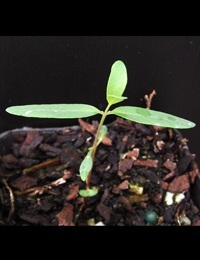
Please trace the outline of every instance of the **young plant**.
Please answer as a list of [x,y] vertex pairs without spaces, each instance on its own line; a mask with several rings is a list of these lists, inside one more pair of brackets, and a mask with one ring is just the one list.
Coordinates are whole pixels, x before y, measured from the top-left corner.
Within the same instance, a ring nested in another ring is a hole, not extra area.
[[95,107],[87,104],[40,104],[16,106],[11,106],[6,109],[7,112],[14,115],[27,117],[46,118],[55,118],[59,119],[80,118],[93,116],[97,114],[101,114],[101,117],[93,143],[93,145],[89,148],[87,153],[80,166],[79,170],[82,181],[86,182],[86,187],[84,190],[80,190],[80,195],[84,197],[94,196],[98,193],[98,189],[95,187],[90,187],[90,182],[95,155],[98,146],[107,133],[107,128],[104,124],[105,120],[108,115],[115,115],[138,123],[158,126],[170,128],[185,129],[194,127],[195,123],[179,117],[169,114],[144,108],[132,106],[119,106],[110,111],[112,105],[119,103],[126,99],[126,97],[122,96],[125,90],[127,83],[127,72],[125,64],[122,61],[118,60],[112,65],[107,85],[106,96],[107,102],[107,106],[104,111],[102,111]]

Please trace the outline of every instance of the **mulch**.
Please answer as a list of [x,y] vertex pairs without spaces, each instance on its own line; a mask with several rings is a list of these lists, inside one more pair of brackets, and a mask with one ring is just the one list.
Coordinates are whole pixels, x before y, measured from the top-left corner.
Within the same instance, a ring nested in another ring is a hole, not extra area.
[[[95,159],[91,181],[91,186],[98,187],[98,194],[92,197],[84,198],[79,195],[79,190],[85,188],[85,183],[80,179],[79,172],[80,164],[93,142],[98,123],[97,121],[88,122],[79,119],[79,125],[52,129],[27,128],[9,132],[9,137],[0,139],[1,150],[0,165],[0,226],[7,226],[186,226],[195,226],[200,225],[200,210],[194,202],[192,189],[195,184],[199,170],[195,158],[195,154],[191,153],[188,147],[188,140],[182,136],[178,130],[144,125],[119,118],[107,125],[109,131],[98,147]],[[151,216],[156,217],[151,220]]]

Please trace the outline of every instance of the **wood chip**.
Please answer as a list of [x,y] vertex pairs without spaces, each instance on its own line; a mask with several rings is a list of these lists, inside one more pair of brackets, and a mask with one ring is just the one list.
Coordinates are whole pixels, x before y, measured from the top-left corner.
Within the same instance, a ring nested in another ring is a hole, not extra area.
[[[78,121],[82,128],[90,133],[95,136],[96,135],[96,131],[97,129],[92,125],[86,122],[81,119],[78,119]],[[112,144],[112,140],[106,136],[105,136],[101,142],[105,145],[107,146],[111,146]]]
[[37,179],[29,176],[22,176],[12,181],[10,184],[13,188],[15,188],[19,190],[24,190],[33,186],[37,185]]
[[169,183],[165,181],[161,182],[161,187],[163,190],[167,190],[169,186]]
[[120,196],[118,200],[118,202],[123,204],[128,211],[131,212],[132,211],[132,207],[131,203],[129,199],[123,196]]
[[120,190],[118,186],[114,186],[112,189],[112,193],[117,194],[121,193],[120,192]]
[[163,194],[161,193],[162,192],[158,193],[152,198],[153,202],[157,204],[161,203],[163,198]]
[[179,161],[178,166],[178,170],[180,174],[181,174],[187,171],[187,169],[192,160],[192,155],[188,153],[190,152],[186,152],[181,158]]
[[17,164],[18,163],[18,159],[12,154],[7,154],[3,156],[2,155],[2,160],[4,163],[13,164]]
[[200,220],[198,220],[191,225],[193,226],[200,226]]
[[175,170],[177,166],[177,164],[168,159],[163,163],[163,165],[164,167],[171,171]]
[[79,117],[78,121],[83,130],[85,130],[93,135],[95,134],[96,130],[96,129],[93,125],[86,122],[80,118]]
[[121,174],[125,173],[126,172],[131,169],[133,164],[133,160],[130,158],[131,159],[126,158],[125,159],[119,162],[118,165],[118,169]]
[[80,152],[77,151],[79,150],[72,145],[66,145],[62,147],[62,150],[60,156],[60,161],[63,165],[64,164],[68,163],[70,167],[74,168],[78,168],[79,167],[81,162],[82,162],[82,158]]
[[74,226],[75,224],[73,222],[74,206],[70,204],[66,204],[68,205],[65,205],[63,209],[56,215],[56,219],[58,220],[58,225],[61,226]]
[[164,148],[165,142],[161,140],[159,142],[159,139],[156,143],[156,145],[158,149],[158,150],[162,150],[163,146]]
[[189,177],[188,174],[184,174],[184,175],[179,176],[175,178],[174,179],[169,185],[168,190],[169,191],[173,193],[182,193],[184,191],[188,190],[190,187]]
[[20,148],[20,153],[22,156],[29,157],[34,149],[42,142],[43,138],[39,133],[37,130],[33,130],[29,132],[28,133],[25,139]]
[[124,180],[123,182],[118,185],[118,187],[120,190],[124,190],[129,188],[129,181],[128,180]]
[[97,207],[97,209],[99,213],[105,220],[105,221],[109,222],[111,214],[112,211],[110,207],[105,206],[103,203],[99,203]]
[[47,216],[37,215],[33,215],[27,214],[23,211],[21,212],[18,213],[18,214],[21,219],[29,223],[36,225],[45,225],[43,224],[48,225],[49,223],[48,218]]
[[73,174],[73,170],[72,169],[68,170],[65,169],[63,173],[63,179],[65,179],[66,180],[71,178]]
[[71,185],[69,188],[69,193],[66,197],[66,200],[69,201],[75,199],[77,197],[78,197],[79,190],[79,186],[77,185]]
[[124,156],[124,157],[130,159],[128,158],[132,158],[134,161],[138,159],[139,153],[139,149],[137,148],[135,148],[131,151],[127,152]]
[[146,159],[148,160],[137,160],[133,162],[133,165],[138,166],[148,167],[153,168],[157,168],[158,166],[158,160]]
[[129,196],[129,200],[131,203],[140,202],[148,201],[149,199],[148,194],[143,194],[145,195],[133,195]]
[[175,176],[175,171],[172,171],[166,175],[162,180],[166,181],[167,180]]
[[60,155],[61,151],[61,149],[45,143],[46,144],[41,143],[43,144],[40,144],[39,149],[44,152],[51,152],[51,154],[55,157]]
[[196,162],[193,163],[193,168],[195,168],[191,171],[189,171],[189,175],[192,183],[194,183],[197,175],[198,175],[199,171],[199,170],[198,166]]

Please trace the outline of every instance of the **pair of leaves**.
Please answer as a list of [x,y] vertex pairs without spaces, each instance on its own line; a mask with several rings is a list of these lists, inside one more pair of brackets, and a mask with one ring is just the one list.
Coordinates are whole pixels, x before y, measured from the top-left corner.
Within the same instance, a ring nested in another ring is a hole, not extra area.
[[[97,108],[93,106],[85,104],[37,104],[33,105],[13,106],[6,109],[8,113],[20,116],[28,117],[45,118],[55,118],[59,119],[76,118],[80,118],[89,117],[98,114],[104,113]],[[173,115],[157,111],[149,110],[142,108],[131,106],[122,106],[108,112],[110,114],[114,114],[118,116],[135,122],[149,125],[153,125],[181,129],[194,127],[195,123]],[[123,101],[126,98],[122,96],[126,87],[127,81],[127,71],[125,66],[122,61],[118,60],[112,65],[110,75],[108,80],[106,96],[109,106]]]
[[[78,118],[89,117],[97,114],[101,114],[101,111],[96,108],[96,107],[84,104],[58,104],[52,105],[49,104],[45,105],[31,105],[17,106],[9,107],[6,111],[10,113],[15,115],[28,117],[47,118],[55,118],[59,119],[74,118]],[[109,112],[109,114],[113,114],[126,119],[142,124],[153,125],[171,128],[184,129],[195,127],[195,123],[179,117],[170,114],[157,111],[153,110],[150,110],[138,107],[130,106],[120,106]]]

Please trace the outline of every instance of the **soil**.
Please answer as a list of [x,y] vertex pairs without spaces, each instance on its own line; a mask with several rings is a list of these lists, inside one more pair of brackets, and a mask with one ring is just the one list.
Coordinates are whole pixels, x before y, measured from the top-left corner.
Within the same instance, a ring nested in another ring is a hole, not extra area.
[[134,123],[124,119],[118,118],[113,122],[107,125],[108,129],[107,135],[97,149],[91,181],[91,186],[98,187],[98,194],[92,197],[84,198],[79,195],[79,190],[85,188],[85,183],[79,177],[79,167],[88,149],[93,143],[95,132],[98,125],[97,120],[90,123],[80,120],[77,126],[58,128],[54,130],[30,128],[19,131],[10,131],[12,137],[10,141],[1,142],[0,173],[0,226],[7,226],[181,226],[186,225],[195,226],[200,225],[200,210],[194,202],[191,192],[199,171],[198,166],[195,160],[195,155],[190,152],[186,140],[178,130],[150,126]]

